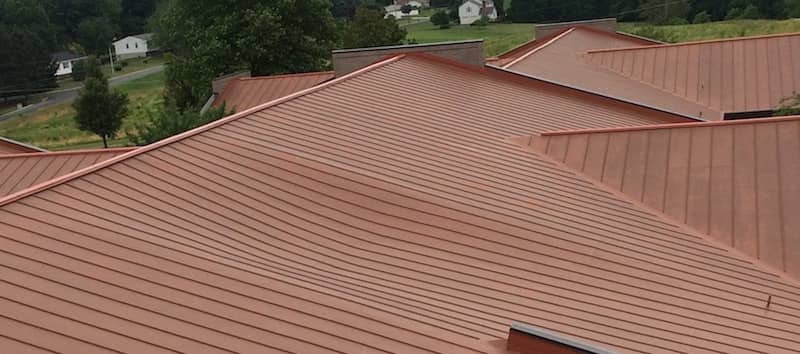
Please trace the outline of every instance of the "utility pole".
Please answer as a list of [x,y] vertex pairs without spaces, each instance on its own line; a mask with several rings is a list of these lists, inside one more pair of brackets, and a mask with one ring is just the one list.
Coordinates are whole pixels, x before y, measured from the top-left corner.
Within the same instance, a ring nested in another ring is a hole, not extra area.
[[111,69],[111,73],[112,77],[115,71],[114,68],[113,56],[112,51],[110,45],[109,48],[109,57]]

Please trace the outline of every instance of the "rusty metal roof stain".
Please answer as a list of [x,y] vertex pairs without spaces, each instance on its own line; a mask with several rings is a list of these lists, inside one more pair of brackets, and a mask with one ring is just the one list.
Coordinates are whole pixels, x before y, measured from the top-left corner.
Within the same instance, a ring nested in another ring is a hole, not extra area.
[[213,104],[214,106],[218,106],[225,102],[227,109],[234,109],[237,111],[243,111],[256,106],[315,86],[331,79],[336,75],[332,72],[313,72],[307,73],[244,78],[239,78],[231,80],[222,91]]
[[74,172],[132,150],[134,148],[112,148],[110,149],[79,150],[56,152],[21,153],[6,155],[0,155],[0,198],[7,196],[26,189],[30,187]]
[[[136,150],[0,200],[0,346],[15,352],[159,352],[444,353],[503,353],[495,341],[506,337],[509,324],[518,321],[624,353],[795,353],[800,343],[800,286],[676,222],[637,205],[542,155],[529,153],[505,141],[509,137],[553,131],[684,122],[684,118],[492,70],[471,68],[426,55],[398,55],[343,77],[239,113],[194,130]],[[409,103],[398,97],[426,97]]]
[[800,33],[748,37],[643,47],[596,50],[587,52],[586,60],[628,78],[655,87],[671,94],[723,112],[736,112],[770,110],[777,108],[782,100],[800,91]]
[[800,207],[800,188],[797,182],[800,175],[800,117],[791,117],[722,122],[713,124],[688,124],[551,133],[533,139],[532,144],[552,157],[583,173],[676,220],[704,233],[721,242],[796,278],[800,277],[800,224],[794,215]]

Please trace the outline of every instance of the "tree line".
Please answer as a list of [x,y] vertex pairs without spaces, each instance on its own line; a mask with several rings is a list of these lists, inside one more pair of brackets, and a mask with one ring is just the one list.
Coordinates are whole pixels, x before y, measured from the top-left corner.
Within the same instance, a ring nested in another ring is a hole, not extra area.
[[597,0],[593,1],[579,0],[512,0],[507,19],[516,22],[557,22],[609,17],[616,17],[623,21],[647,21],[654,24],[677,24],[748,18],[781,19],[789,17],[800,17],[800,0],[615,0]]

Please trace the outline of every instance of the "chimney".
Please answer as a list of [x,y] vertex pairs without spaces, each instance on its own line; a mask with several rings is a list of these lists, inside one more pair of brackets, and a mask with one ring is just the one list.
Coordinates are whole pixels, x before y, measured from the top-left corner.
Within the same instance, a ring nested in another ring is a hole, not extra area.
[[608,18],[604,19],[599,19],[580,21],[565,22],[545,24],[537,24],[535,27],[535,38],[537,39],[545,37],[569,28],[579,26],[592,28],[598,30],[615,33],[617,29],[617,22],[616,18]]
[[484,64],[484,54],[483,39],[479,40],[471,40],[423,44],[365,48],[338,50],[332,52],[333,67],[337,77],[341,76],[374,63],[386,57],[397,54],[417,52],[422,52],[442,57],[471,65],[482,67]]

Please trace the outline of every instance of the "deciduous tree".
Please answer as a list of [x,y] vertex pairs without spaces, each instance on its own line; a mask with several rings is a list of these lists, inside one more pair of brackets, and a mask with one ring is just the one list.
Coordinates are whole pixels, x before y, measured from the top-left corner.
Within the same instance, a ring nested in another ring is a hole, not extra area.
[[108,148],[107,139],[114,137],[121,127],[123,118],[128,114],[128,97],[123,93],[110,89],[107,80],[98,68],[96,57],[89,57],[86,61],[87,75],[79,96],[72,104],[76,112],[75,120],[79,129],[97,134],[102,138],[104,147]]
[[199,108],[211,93],[210,81],[216,76],[244,68],[249,69],[255,75],[264,75],[322,70],[329,64],[330,52],[336,42],[337,32],[330,10],[330,2],[325,0],[265,1],[251,0],[170,0],[154,14],[152,23],[159,45],[172,50],[173,55],[167,57],[167,92],[175,98],[178,109]]
[[385,13],[382,9],[378,10],[370,9],[365,7],[361,7],[356,10],[356,13],[352,21],[349,25],[344,36],[344,47],[349,48],[369,47],[401,44],[406,35],[406,29],[400,28],[393,16],[385,17]]
[[0,97],[19,96],[24,96],[26,101],[28,95],[56,86],[54,75],[56,67],[50,56],[55,46],[55,36],[44,7],[38,0],[0,0]]

